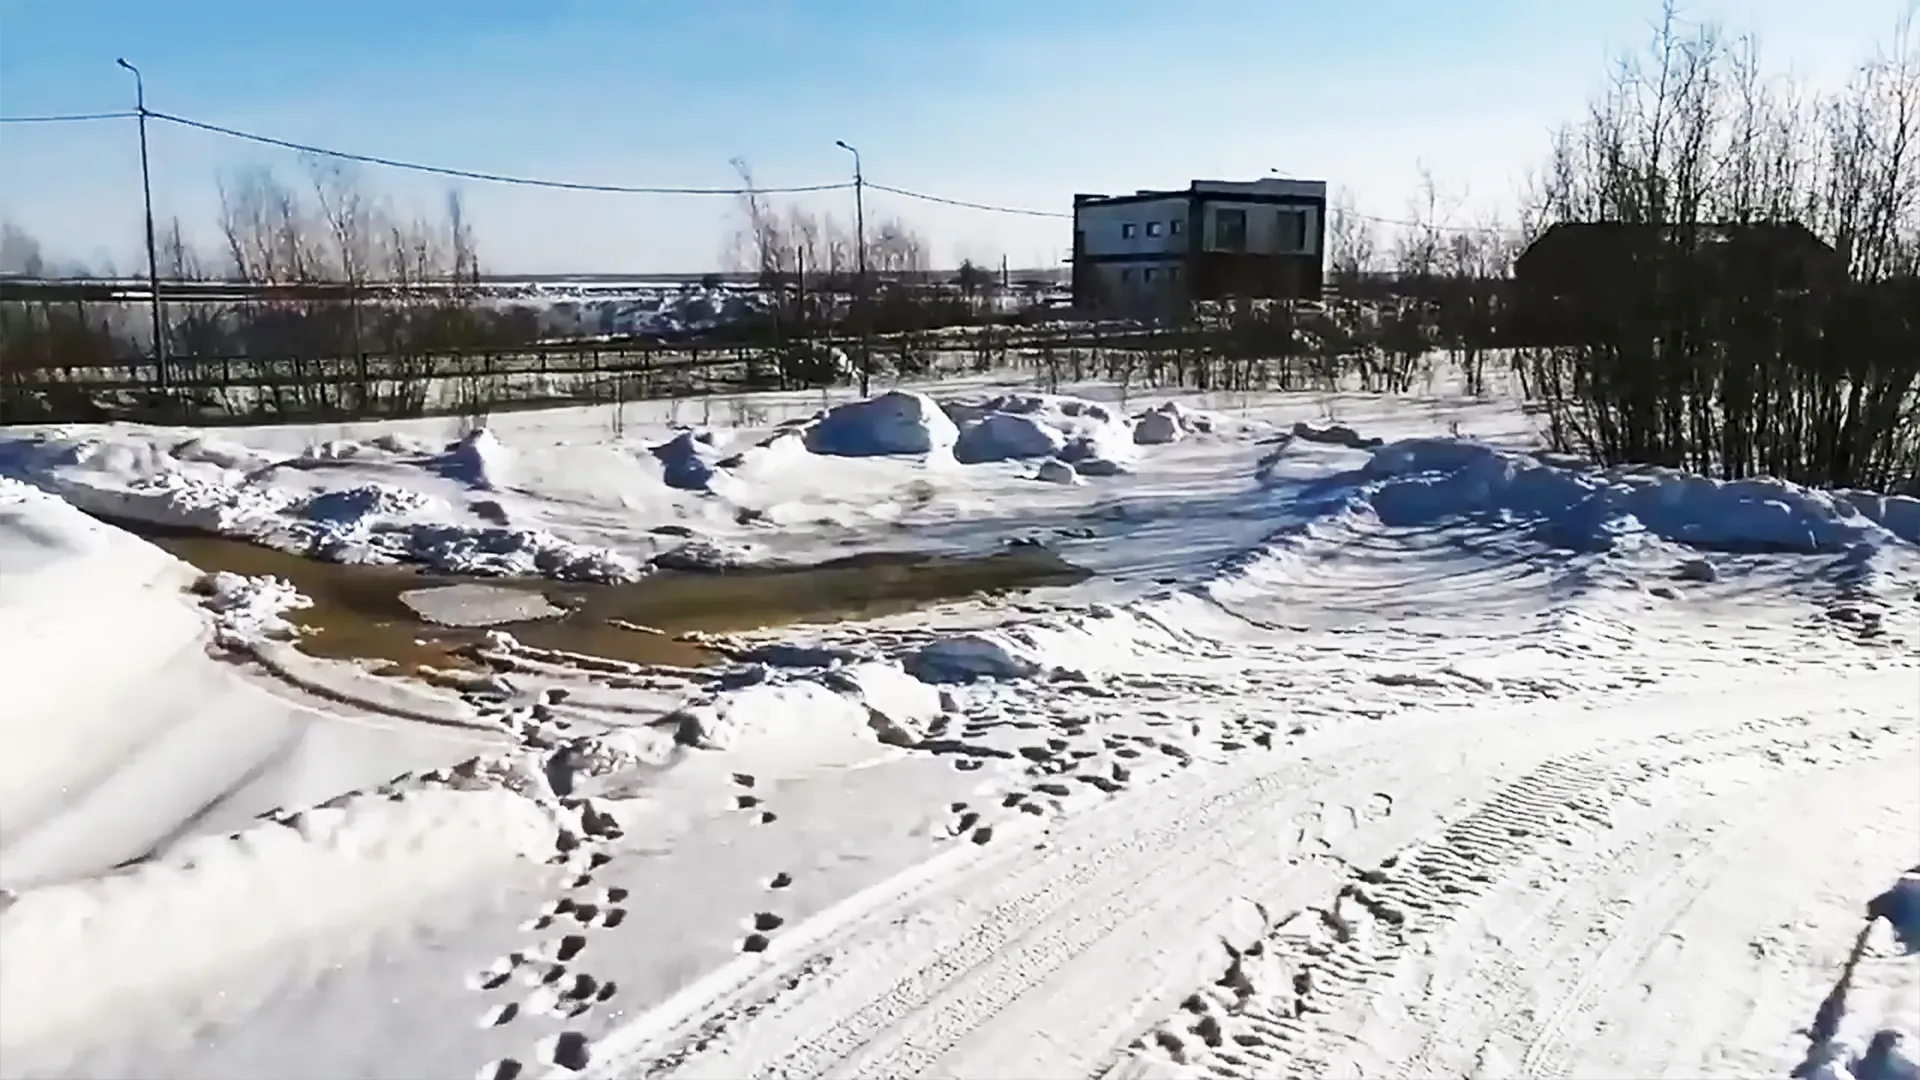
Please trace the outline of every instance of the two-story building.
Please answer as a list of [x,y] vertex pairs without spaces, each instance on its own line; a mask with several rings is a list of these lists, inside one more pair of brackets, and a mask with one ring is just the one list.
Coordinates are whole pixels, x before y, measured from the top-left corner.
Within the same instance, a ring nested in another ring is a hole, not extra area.
[[1151,317],[1170,315],[1196,301],[1236,298],[1318,299],[1322,291],[1327,198],[1325,182],[1274,178],[1244,182],[1195,180],[1185,190],[1161,191],[1143,190],[1127,196],[1076,195],[1074,207],[1073,291],[1075,307],[1088,311]]

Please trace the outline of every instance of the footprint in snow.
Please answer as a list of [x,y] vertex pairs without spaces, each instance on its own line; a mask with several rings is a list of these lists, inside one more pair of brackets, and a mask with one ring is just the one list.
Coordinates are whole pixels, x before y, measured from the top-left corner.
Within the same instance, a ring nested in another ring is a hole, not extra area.
[[493,990],[505,984],[511,977],[514,972],[525,960],[525,954],[515,952],[495,960],[484,970],[470,977],[468,983],[470,988],[476,990]]
[[541,1057],[551,1065],[576,1072],[584,1070],[590,1062],[590,1040],[582,1033],[574,1031],[565,1031],[541,1041],[538,1048]]

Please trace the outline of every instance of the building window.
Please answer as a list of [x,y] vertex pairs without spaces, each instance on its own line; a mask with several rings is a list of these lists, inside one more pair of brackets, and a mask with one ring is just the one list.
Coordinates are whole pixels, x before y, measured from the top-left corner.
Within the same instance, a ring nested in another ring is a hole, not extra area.
[[1152,268],[1147,268],[1142,271],[1142,280],[1146,283],[1153,283],[1156,277],[1156,271]]
[[1166,279],[1170,282],[1179,280],[1181,275],[1181,268],[1177,265],[1166,267],[1165,275]]
[[1238,252],[1245,252],[1247,245],[1247,224],[1246,211],[1242,209],[1220,209],[1215,211],[1215,221],[1214,250]]
[[1121,268],[1119,278],[1122,283],[1131,283],[1133,280],[1133,268]]
[[1278,212],[1277,221],[1276,249],[1279,254],[1299,254],[1308,252],[1307,211],[1300,209],[1285,209]]
[[1147,237],[1156,237],[1160,235],[1161,227],[1161,223],[1157,221],[1151,221],[1146,223],[1145,228]]
[[1169,235],[1180,235],[1182,231],[1182,223],[1178,218],[1168,221]]
[[1133,223],[1124,223],[1121,227],[1121,235],[1123,239],[1130,239],[1136,237],[1137,226]]

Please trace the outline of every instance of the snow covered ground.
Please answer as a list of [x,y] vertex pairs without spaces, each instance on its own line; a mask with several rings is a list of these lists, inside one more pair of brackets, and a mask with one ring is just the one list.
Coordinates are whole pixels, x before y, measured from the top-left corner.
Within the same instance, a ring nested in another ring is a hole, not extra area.
[[[635,1077],[1913,1076],[1920,1015],[1920,502],[1554,461],[1531,452],[1526,418],[1509,401],[1351,394],[1129,396],[1097,384],[1044,395],[1006,376],[902,388],[865,402],[814,393],[511,414],[470,432],[449,421],[203,432],[123,426],[0,433],[0,1076]],[[303,599],[282,581],[198,572],[86,512],[125,523],[203,529],[334,562],[402,562],[444,573],[626,583],[662,569],[812,561],[881,549],[980,554],[1032,540],[1097,573],[1087,584],[888,617],[732,635],[726,664],[698,671],[555,653],[495,633],[481,651],[491,670],[400,680],[296,650]]]

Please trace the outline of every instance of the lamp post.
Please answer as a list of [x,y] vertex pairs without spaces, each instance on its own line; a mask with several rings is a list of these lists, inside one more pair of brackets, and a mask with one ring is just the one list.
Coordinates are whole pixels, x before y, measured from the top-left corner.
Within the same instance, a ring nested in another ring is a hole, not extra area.
[[145,237],[151,310],[151,327],[158,388],[164,393],[168,385],[168,359],[159,282],[147,133],[147,111],[144,101],[144,86],[140,70],[123,58],[116,58],[116,64],[133,74],[136,84],[136,108],[138,123],[145,223]]
[[861,158],[858,150],[842,140],[836,140],[836,146],[852,154],[855,168],[854,179],[856,206],[856,252],[857,272],[855,304],[860,308],[861,343],[860,390],[862,397],[869,396],[871,371],[870,318],[866,301],[867,281],[867,255],[864,225],[864,179]]

